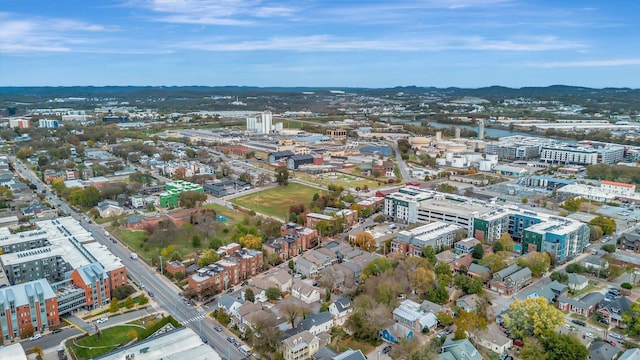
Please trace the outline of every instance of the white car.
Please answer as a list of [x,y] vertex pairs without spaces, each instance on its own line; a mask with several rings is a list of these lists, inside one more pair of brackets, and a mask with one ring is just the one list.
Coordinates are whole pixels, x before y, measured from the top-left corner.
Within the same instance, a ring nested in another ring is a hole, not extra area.
[[588,332],[584,334],[586,335],[584,336],[591,338],[591,339],[595,339],[596,337],[593,333],[589,332]]
[[108,317],[103,317],[99,319],[95,322],[98,324],[100,324],[108,321]]
[[41,338],[42,336],[42,335],[38,333],[39,334],[36,334],[31,337],[30,336],[30,341],[36,340]]

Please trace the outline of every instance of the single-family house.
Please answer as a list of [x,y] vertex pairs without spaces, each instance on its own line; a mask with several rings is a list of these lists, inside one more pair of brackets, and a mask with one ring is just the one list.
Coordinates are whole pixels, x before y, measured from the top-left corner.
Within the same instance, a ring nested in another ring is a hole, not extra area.
[[579,291],[587,287],[589,283],[587,277],[578,274],[572,273],[571,272],[568,276],[568,286],[570,290],[575,291]]
[[96,207],[101,217],[105,218],[122,215],[124,213],[124,209],[115,202],[108,201],[104,201],[99,203]]
[[431,329],[437,326],[437,319],[434,313],[429,312],[425,312],[421,309],[420,304],[408,299],[401,302],[399,306],[393,311],[393,317],[394,321],[401,323],[412,329],[420,332],[427,328]]
[[317,352],[320,346],[318,337],[308,331],[303,331],[287,338],[283,339],[281,343],[281,347],[283,354],[285,360],[302,360],[311,359],[313,355]]
[[334,325],[343,325],[346,320],[350,315],[353,311],[353,303],[350,297],[342,297],[335,300],[329,307],[329,312],[332,316],[334,320]]
[[238,327],[242,327],[245,325],[251,326],[250,318],[249,320],[248,315],[256,311],[262,310],[262,306],[260,304],[249,302],[245,302],[237,309],[235,318],[232,318],[232,322],[238,325]]
[[443,344],[441,348],[441,352],[436,359],[439,360],[483,360],[483,357],[468,339],[454,340],[447,338]]
[[335,356],[330,359],[333,360],[367,360],[367,357],[363,354],[361,350],[355,350],[349,349],[342,353]]
[[543,297],[547,300],[549,304],[554,303],[558,296],[566,296],[568,292],[568,288],[567,286],[556,281],[552,281],[547,278],[545,278],[534,285],[524,289],[516,294],[515,298],[521,301],[531,298]]
[[291,290],[292,290],[291,295],[295,298],[300,300],[308,304],[320,301],[320,293],[319,289],[311,285],[310,285],[303,281],[297,281],[292,285]]
[[585,295],[578,300],[562,296],[557,297],[557,306],[560,310],[575,313],[587,317],[591,316],[597,309],[604,296],[601,292],[593,292]]
[[586,271],[595,272],[608,269],[609,265],[608,261],[604,258],[596,255],[589,255],[584,261],[584,267],[588,270]]
[[620,325],[622,321],[622,314],[629,311],[632,301],[625,296],[609,301],[604,300],[600,302],[599,308],[599,312],[603,317],[605,321],[611,325]]
[[484,283],[490,279],[491,277],[491,272],[489,268],[484,266],[479,265],[474,263],[471,263],[468,268],[467,271],[467,275],[476,278],[480,280]]
[[308,315],[305,319],[300,322],[296,328],[301,329],[308,331],[312,334],[317,335],[325,332],[329,332],[333,324],[333,319],[331,314],[327,311],[324,312],[316,313]]
[[237,316],[237,312],[240,307],[244,304],[244,300],[235,299],[229,295],[225,294],[218,299],[218,308],[223,310],[229,315],[233,317]]
[[640,359],[640,349],[638,348],[632,348],[634,349],[629,349],[624,352],[618,359],[619,360],[631,360]]
[[395,323],[388,327],[381,330],[380,333],[380,337],[385,341],[391,343],[397,343],[403,339],[410,340],[413,338],[414,334],[413,330],[406,326],[400,323]]
[[493,323],[489,324],[487,329],[477,332],[474,337],[476,345],[478,345],[490,350],[495,353],[500,354],[504,353],[513,346],[513,340],[506,336],[497,324]]
[[454,314],[453,310],[449,307],[445,305],[441,305],[427,300],[425,300],[421,303],[420,308],[425,312],[430,312],[436,315],[441,311],[449,315],[453,315]]
[[472,253],[473,249],[476,245],[481,244],[481,242],[475,238],[474,237],[470,237],[459,241],[454,244],[454,248],[457,254],[468,254]]
[[296,259],[294,263],[294,268],[296,272],[306,276],[307,277],[313,277],[318,273],[319,269],[317,264],[311,261],[306,258],[301,256]]
[[621,249],[636,252],[640,252],[640,234],[636,233],[623,233],[620,237],[618,241]]
[[589,349],[589,360],[615,360],[619,352],[619,349],[612,345],[603,341],[598,340],[594,342]]
[[477,306],[481,304],[481,300],[479,296],[475,294],[468,294],[456,300],[456,306],[463,310],[467,312],[472,312],[476,310]]

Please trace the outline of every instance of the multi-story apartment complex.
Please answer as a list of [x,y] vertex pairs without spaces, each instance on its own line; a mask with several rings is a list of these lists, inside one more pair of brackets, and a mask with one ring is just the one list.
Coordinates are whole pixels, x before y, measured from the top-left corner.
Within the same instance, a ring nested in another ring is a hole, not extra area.
[[597,149],[573,144],[556,144],[554,145],[547,145],[542,148],[540,155],[540,161],[547,163],[558,164],[592,165],[598,163],[598,158],[599,154]]
[[65,280],[68,272],[80,267],[89,265],[97,262],[103,267],[109,278],[109,285],[111,290],[127,283],[126,270],[124,264],[103,245],[96,242],[90,233],[71,217],[40,221],[34,224],[36,228],[30,231],[17,233],[11,233],[8,228],[0,228],[0,247],[3,253],[0,257],[0,265],[7,277],[9,283],[13,285],[41,279],[45,279],[52,283]]
[[486,202],[461,196],[450,194],[440,193],[430,190],[413,187],[402,187],[398,192],[387,195],[384,200],[384,211],[385,215],[397,222],[408,224],[421,223],[425,224],[434,221],[440,221],[449,224],[457,225],[471,232],[473,225],[473,221],[474,217],[491,211],[492,205]]
[[177,181],[169,182],[165,184],[165,191],[159,194],[159,203],[161,207],[177,207],[179,204],[179,198],[181,193],[189,191],[195,191],[200,193],[204,193],[204,190],[202,186],[181,180]]
[[451,247],[454,241],[455,233],[463,228],[457,225],[449,224],[437,221],[416,228],[411,230],[406,230],[399,232],[397,238],[391,242],[391,251],[401,253],[405,255],[418,257],[422,256],[423,249],[428,246],[432,246],[436,250],[444,246]]
[[263,252],[250,249],[241,248],[239,244],[234,243],[218,248],[218,253],[222,258],[215,263],[200,269],[188,279],[188,289],[187,294],[194,296],[203,297],[212,295],[217,292],[238,284],[262,270],[263,262]]
[[517,135],[500,138],[500,141],[494,142],[488,142],[485,146],[485,154],[498,154],[498,159],[508,161],[521,160],[519,161],[535,159],[539,157],[543,146],[555,141],[538,137],[537,137],[530,137]]
[[286,223],[281,228],[281,237],[269,241],[263,244],[263,250],[266,256],[268,257],[276,253],[280,259],[285,260],[296,256],[309,249],[315,247],[318,243],[318,234],[317,230],[304,227],[294,223]]
[[49,284],[43,279],[41,279],[21,284],[0,289],[0,335],[4,341],[21,336],[23,331],[27,329],[38,332],[59,325],[59,321],[57,299]]

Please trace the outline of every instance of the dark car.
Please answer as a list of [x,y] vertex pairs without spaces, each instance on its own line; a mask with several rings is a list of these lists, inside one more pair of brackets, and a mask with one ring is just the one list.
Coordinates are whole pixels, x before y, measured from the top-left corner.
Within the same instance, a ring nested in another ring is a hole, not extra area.
[[62,329],[58,328],[59,329],[54,329],[52,332],[52,334],[54,334],[62,332]]
[[231,288],[227,290],[228,295],[229,294],[234,292],[234,290],[235,289]]
[[148,293],[149,297],[153,298],[154,297],[154,293],[153,292],[149,290]]
[[207,344],[208,343],[208,339],[206,337],[202,336],[201,337],[201,341],[202,339],[203,343]]
[[387,354],[391,352],[392,348],[391,345],[389,345],[385,346],[382,350],[383,354]]
[[587,325],[586,324],[584,321],[580,320],[572,320],[572,324],[573,323],[575,324],[583,327]]

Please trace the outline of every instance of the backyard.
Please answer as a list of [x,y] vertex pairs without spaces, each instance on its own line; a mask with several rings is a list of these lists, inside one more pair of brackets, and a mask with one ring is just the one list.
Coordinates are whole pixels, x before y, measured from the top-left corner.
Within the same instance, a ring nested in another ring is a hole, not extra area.
[[323,192],[322,190],[296,183],[290,183],[286,186],[280,186],[257,192],[231,200],[231,202],[238,205],[266,215],[285,220],[287,217],[290,206],[295,204],[302,203],[308,207],[313,199],[314,194]]

